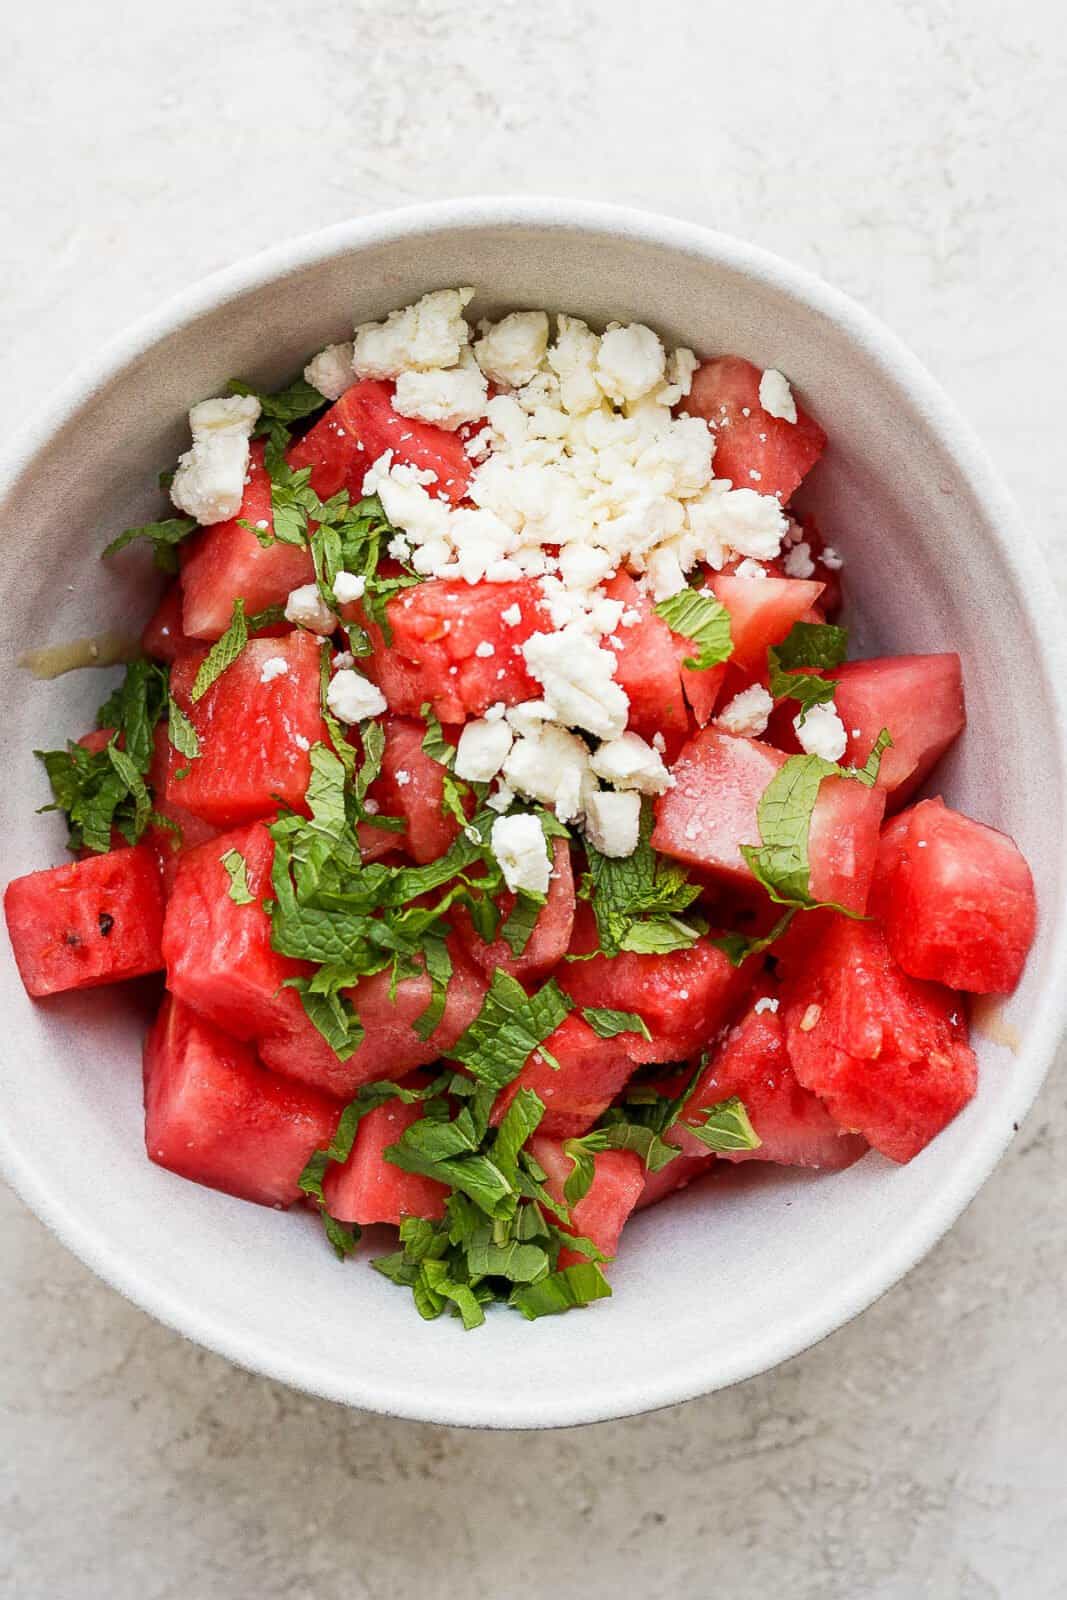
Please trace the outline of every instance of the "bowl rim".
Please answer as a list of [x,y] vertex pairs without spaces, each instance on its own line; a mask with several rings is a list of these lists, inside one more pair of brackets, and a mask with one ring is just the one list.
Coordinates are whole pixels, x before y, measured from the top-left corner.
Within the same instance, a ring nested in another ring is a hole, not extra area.
[[[921,406],[928,428],[988,510],[992,540],[1015,579],[1042,659],[1043,687],[1055,710],[1055,729],[1049,729],[1061,773],[1067,775],[1067,696],[1050,569],[976,434],[926,368],[877,317],[811,272],[753,244],[696,223],[643,209],[577,198],[504,194],[416,203],[347,220],[272,245],[196,282],[123,330],[69,376],[0,451],[0,504],[6,499],[34,459],[78,409],[148,348],[204,313],[214,311],[247,292],[318,263],[384,243],[445,231],[532,227],[650,243],[738,271],[824,315]],[[1067,1016],[1067,916],[1062,917],[1048,953],[1049,979],[1029,1023],[1027,1043],[1013,1063],[1015,1122],[983,1126],[928,1203],[838,1291],[824,1296],[820,1308],[768,1333],[725,1368],[712,1350],[700,1370],[674,1374],[667,1366],[654,1382],[614,1378],[602,1392],[579,1404],[514,1393],[457,1409],[447,1394],[423,1394],[355,1372],[340,1380],[293,1352],[257,1349],[255,1341],[174,1296],[164,1285],[144,1283],[136,1267],[81,1214],[71,1211],[51,1193],[45,1177],[0,1121],[0,1169],[20,1197],[74,1254],[120,1293],[166,1325],[244,1368],[340,1403],[401,1418],[459,1426],[513,1428],[568,1426],[656,1410],[740,1382],[799,1354],[850,1321],[902,1278],[943,1236],[978,1192],[1011,1141],[1047,1074]],[[1060,789],[1059,837],[1067,840],[1067,776]]]

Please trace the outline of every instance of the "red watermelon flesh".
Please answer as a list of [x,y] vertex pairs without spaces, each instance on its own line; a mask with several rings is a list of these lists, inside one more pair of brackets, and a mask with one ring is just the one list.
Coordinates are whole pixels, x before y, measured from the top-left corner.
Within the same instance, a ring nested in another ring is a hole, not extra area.
[[691,390],[681,407],[689,414],[704,417],[713,428],[715,441],[714,468],[716,477],[728,479],[738,488],[752,488],[763,495],[775,495],[785,504],[823,453],[827,435],[798,402],[796,423],[769,414],[760,403],[759,392],[763,369],[737,356],[723,356],[702,364],[694,375]]
[[398,1226],[405,1217],[418,1217],[436,1220],[442,1218],[449,1191],[446,1186],[419,1174],[405,1172],[385,1159],[384,1150],[397,1142],[408,1127],[424,1115],[421,1103],[406,1104],[395,1097],[365,1115],[359,1125],[351,1154],[343,1165],[329,1165],[323,1184],[325,1203],[330,1214],[340,1221],[364,1226],[383,1223]]
[[958,995],[942,986],[910,977],[893,961],[882,928],[875,922],[837,918],[783,988],[781,1009],[790,1061],[800,1083],[821,1099],[840,1128],[862,1133],[873,1147],[899,1163],[914,1157],[972,1099],[977,1083],[977,1063],[968,1043],[963,1004]]
[[878,783],[890,796],[889,809],[897,809],[911,796],[962,731],[966,722],[960,658],[954,653],[919,656],[901,656],[848,663],[835,670],[835,703],[849,739],[844,762],[863,766],[882,728],[888,729],[894,742],[882,755]]
[[546,1108],[540,1131],[560,1138],[574,1137],[586,1132],[613,1101],[637,1068],[628,1051],[637,1036],[628,1033],[609,1040],[601,1039],[577,1011],[570,1014],[543,1043],[558,1063],[558,1069],[550,1065],[540,1050],[533,1052],[517,1077],[499,1095],[493,1111],[493,1122],[498,1122],[520,1089],[528,1089],[538,1094]]
[[[200,755],[188,759],[172,749],[165,793],[168,804],[176,805],[217,826],[230,826],[274,813],[280,802],[302,811],[311,770],[309,748],[326,738],[320,707],[320,642],[311,635],[298,630],[278,639],[253,639],[195,704],[190,695],[205,651],[180,656],[171,670],[171,692],[192,723],[199,741]],[[286,672],[263,681],[267,663],[285,661]]]
[[263,442],[253,442],[244,498],[237,517],[201,530],[182,545],[182,621],[185,634],[192,639],[213,640],[219,638],[230,624],[235,598],[244,598],[247,617],[286,600],[292,590],[315,580],[310,551],[278,541],[262,547],[252,529],[239,526],[242,521],[267,524],[267,531],[274,529],[270,480],[265,468]]
[[655,1172],[645,1170],[642,1192],[634,1210],[641,1210],[689,1186],[693,1181],[706,1175],[715,1167],[715,1157],[709,1152],[702,1157],[678,1156],[666,1166]]
[[785,577],[745,578],[723,574],[712,574],[708,585],[730,614],[732,649],[729,666],[749,678],[766,682],[768,668],[767,649],[785,639],[795,622],[802,620],[820,597],[823,587],[820,582]]
[[623,688],[629,699],[628,727],[650,741],[657,732],[675,743],[688,732],[689,722],[682,686],[682,661],[694,652],[692,642],[675,634],[656,613],[650,597],[623,571],[603,587],[607,596],[624,604],[627,614],[639,613],[639,620],[629,626],[620,622],[610,647],[618,662],[614,680]]
[[271,1075],[257,1061],[251,1047],[231,1037],[177,999],[167,996],[144,1047],[145,1144],[150,1160],[186,1178],[255,1203],[283,1208],[300,1198],[298,1179],[312,1152],[331,1143],[341,1108],[324,1096]]
[[417,863],[425,864],[436,860],[447,852],[458,833],[458,825],[454,817],[444,811],[442,803],[444,767],[422,749],[427,727],[421,719],[387,715],[384,719],[385,743],[380,776],[374,787],[374,796],[385,815],[405,818],[407,825],[405,832],[386,834],[387,848],[406,848]]
[[[587,1194],[571,1209],[571,1225],[566,1231],[588,1238],[608,1259],[615,1256],[624,1224],[642,1196],[645,1169],[642,1160],[631,1151],[604,1151],[594,1155],[594,1177]],[[557,1202],[563,1203],[564,1186],[574,1166],[560,1142],[539,1132],[529,1142],[530,1152],[546,1173],[545,1188]],[[564,1249],[560,1254],[558,1266],[562,1268],[588,1258],[575,1251]]]
[[190,641],[183,631],[182,622],[183,597],[180,581],[176,580],[168,585],[155,611],[142,632],[141,645],[145,654],[153,659],[171,663],[179,653],[190,648],[194,641]]
[[163,916],[163,899],[158,865],[152,850],[142,843],[21,876],[9,882],[3,899],[7,925],[18,970],[27,993],[36,997],[115,982],[157,971],[163,964],[160,944]]
[[[569,947],[575,912],[575,890],[570,850],[566,840],[553,840],[553,864],[548,893],[523,952],[516,956],[502,936],[487,945],[476,933],[466,908],[458,905],[450,915],[472,961],[490,977],[498,968],[528,983],[542,980],[555,968]],[[497,902],[503,925],[513,908],[517,897],[509,891],[503,891]]]
[[361,499],[366,472],[387,451],[393,451],[393,461],[435,473],[435,482],[427,485],[428,491],[457,505],[465,498],[473,466],[459,437],[433,425],[401,416],[393,407],[394,384],[367,379],[355,382],[291,450],[288,458],[294,470],[308,465],[312,470],[310,484],[323,500],[346,487],[353,499]]

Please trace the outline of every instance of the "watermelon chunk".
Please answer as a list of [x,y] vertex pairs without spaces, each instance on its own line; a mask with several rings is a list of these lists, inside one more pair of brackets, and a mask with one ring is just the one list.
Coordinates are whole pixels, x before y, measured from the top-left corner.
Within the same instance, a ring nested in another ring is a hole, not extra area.
[[394,384],[375,380],[356,381],[291,450],[288,457],[292,468],[311,467],[311,485],[324,500],[345,487],[355,500],[361,498],[364,477],[371,466],[387,451],[392,451],[394,463],[404,463],[435,474],[435,482],[427,485],[429,492],[458,505],[465,497],[473,466],[459,437],[436,426],[401,416],[393,407]]
[[163,918],[163,899],[158,864],[150,848],[142,844],[20,876],[9,883],[3,897],[7,926],[18,970],[27,993],[36,997],[115,982],[157,971],[163,966],[160,942]]
[[754,1160],[837,1170],[853,1164],[867,1149],[864,1139],[841,1131],[819,1099],[799,1084],[788,1057],[784,1025],[777,1011],[766,1007],[769,1000],[777,1007],[777,998],[763,985],[742,1017],[718,1045],[693,1090],[677,1124],[665,1137],[691,1157],[700,1157],[708,1152],[686,1124],[698,1125],[704,1120],[701,1114],[722,1101],[737,1095],[742,1101],[761,1144],[754,1150],[725,1153],[718,1158],[735,1162]]
[[177,655],[194,644],[184,633],[182,625],[183,596],[180,582],[175,580],[166,589],[155,611],[142,632],[141,645],[145,654],[153,659],[166,662],[173,662]]
[[[523,952],[516,956],[502,936],[487,944],[476,934],[466,907],[459,906],[450,914],[471,959],[491,978],[494,970],[500,969],[528,983],[540,981],[552,971],[569,948],[575,912],[575,890],[570,850],[566,840],[556,838],[553,842],[553,864],[548,893]],[[516,896],[505,890],[496,901],[504,923],[514,907]]]
[[894,743],[883,754],[877,783],[888,793],[890,809],[897,809],[913,794],[962,731],[966,722],[960,658],[956,653],[904,656],[848,663],[833,671],[838,684],[834,700],[849,738],[844,761],[862,767],[882,729],[888,728]]
[[[608,1259],[615,1256],[623,1227],[641,1197],[644,1179],[643,1161],[631,1151],[602,1151],[594,1156],[594,1177],[587,1194],[571,1209],[571,1225],[564,1230],[589,1239]],[[545,1189],[559,1203],[563,1203],[564,1186],[574,1166],[560,1142],[539,1132],[529,1142],[530,1152],[546,1173]],[[565,1249],[560,1252],[559,1268],[587,1259],[578,1252]]]
[[643,1175],[643,1188],[635,1210],[641,1210],[689,1186],[693,1181],[706,1175],[715,1168],[715,1156],[707,1151],[702,1157],[679,1156],[657,1172],[645,1171]]
[[1032,877],[1028,865],[1011,837],[947,808],[939,798],[922,802],[898,820],[907,826],[882,847],[889,858],[884,911],[886,933],[891,954],[907,974],[974,993],[1009,993],[1019,981],[1036,929],[1036,902]]
[[153,822],[148,829],[146,837],[156,852],[160,864],[165,897],[169,897],[182,853],[218,836],[220,829],[166,798],[166,783],[171,757],[167,724],[162,722],[155,728],[153,756],[146,781],[153,795],[153,810],[173,824],[172,828]]
[[571,1013],[545,1041],[545,1047],[560,1065],[552,1067],[540,1050],[533,1052],[516,1078],[498,1096],[493,1113],[493,1122],[498,1122],[520,1089],[528,1089],[539,1095],[547,1109],[540,1125],[542,1132],[564,1139],[584,1133],[613,1101],[637,1069],[628,1049],[640,1036],[628,1034],[607,1040],[601,1039],[578,1012]]
[[301,1196],[296,1182],[312,1151],[331,1143],[341,1108],[324,1096],[272,1076],[259,1065],[251,1048],[223,1032],[178,1000],[167,996],[144,1047],[145,1144],[151,1161],[193,1181],[260,1204],[285,1208]]
[[403,1171],[385,1158],[384,1149],[398,1141],[404,1131],[424,1114],[421,1103],[406,1104],[394,1098],[365,1115],[360,1122],[350,1157],[342,1166],[330,1164],[322,1186],[327,1209],[337,1220],[363,1226],[386,1223],[398,1226],[405,1217],[420,1217],[435,1220],[441,1219],[449,1192],[446,1186],[424,1176]]
[[[624,604],[627,614],[638,613],[638,620],[630,625],[620,624],[613,637],[619,641],[610,647],[617,660],[615,678],[630,699],[628,727],[650,741],[658,731],[675,744],[690,730],[682,684],[683,660],[694,653],[693,642],[673,633],[664,620],[657,615],[651,599],[626,572],[621,572],[603,587],[607,596]],[[694,680],[708,675],[693,673]]]
[[968,1042],[962,1000],[949,989],[910,977],[893,961],[882,928],[875,922],[838,917],[783,989],[781,1009],[789,1056],[799,1083],[822,1100],[839,1127],[863,1134],[872,1146],[896,1162],[907,1162],[928,1144],[974,1096],[978,1067]]
[[729,613],[733,648],[729,665],[747,677],[766,682],[768,666],[767,648],[783,641],[795,622],[803,619],[822,595],[823,585],[816,581],[784,577],[744,578],[723,574],[712,574],[708,585]]
[[[255,822],[181,854],[164,922],[162,943],[169,989],[179,998],[239,1039],[252,1039],[284,1025],[289,1016],[302,1009],[296,992],[283,986],[287,978],[310,972],[308,965],[280,955],[270,947],[271,923],[261,901],[272,895],[271,874],[275,847],[265,824]],[[239,905],[229,896],[230,880],[221,858],[233,849],[243,856],[252,904]]]
[[447,941],[453,964],[442,1021],[426,1041],[418,1036],[414,1025],[431,1001],[431,982],[424,973],[397,982],[395,997],[391,999],[392,975],[389,969],[363,979],[347,993],[365,1029],[365,1037],[347,1061],[342,1061],[307,1018],[295,992],[284,991],[296,1005],[289,1005],[279,1027],[265,1028],[259,1042],[259,1056],[270,1069],[311,1084],[342,1099],[349,1099],[360,1085],[385,1078],[398,1079],[444,1055],[479,1013],[489,980],[467,960],[455,934]]
[[417,863],[426,864],[445,854],[458,834],[458,825],[454,817],[444,811],[442,806],[444,767],[422,750],[427,725],[419,718],[391,716],[384,718],[385,742],[380,776],[375,785],[374,796],[385,815],[405,818],[407,825],[405,832],[386,834],[387,848],[406,848]]
[[[767,745],[707,728],[685,746],[672,769],[677,785],[655,801],[656,822],[651,841],[654,848],[731,883],[754,881],[739,846],[760,844],[757,809],[762,793],[788,757]],[[810,892],[814,899],[836,903],[856,912],[863,913],[877,853],[885,794],[851,779],[832,777],[823,780],[809,828]]]
[[[535,632],[552,630],[539,588],[532,580],[473,584],[431,579],[393,598],[385,609],[394,640],[389,647],[375,624],[367,626],[374,649],[371,671],[394,712],[416,716],[427,701],[443,723],[461,723],[470,715],[479,716],[494,702],[509,705],[540,696],[540,686],[527,670],[520,646]],[[517,606],[520,619],[514,626],[505,622],[502,614]]]
[[275,604],[284,604],[290,591],[314,580],[314,568],[309,550],[278,542],[262,547],[252,529],[239,526],[242,521],[274,528],[270,480],[264,465],[264,444],[259,440],[252,445],[244,498],[238,517],[204,529],[182,545],[181,585],[183,598],[182,621],[185,634],[192,639],[215,640],[223,634],[231,621],[234,599],[243,597],[248,616]]
[[702,416],[713,426],[715,439],[714,469],[716,477],[729,479],[737,488],[750,487],[765,495],[775,495],[785,504],[822,454],[826,444],[825,432],[798,403],[796,423],[771,415],[760,405],[759,392],[762,369],[737,356],[724,356],[702,364],[694,374],[691,391],[681,406],[691,415]]
[[[310,746],[327,738],[320,712],[320,641],[299,629],[277,639],[253,639],[196,703],[190,693],[205,652],[201,650],[178,657],[171,671],[171,693],[193,724],[200,743],[200,754],[190,760],[172,749],[165,791],[166,800],[217,826],[229,826],[273,814],[280,802],[302,811],[310,773]],[[263,681],[267,662],[284,661],[286,671]]]
[[[562,963],[556,974],[557,981],[579,1006],[608,1008],[634,1012],[642,1017],[652,1037],[648,1041],[638,1034],[622,1035],[628,1056],[637,1063],[683,1060],[703,1047],[722,1025],[750,982],[746,971],[734,967],[709,938],[700,938],[690,947],[666,954],[638,954],[625,951],[611,958],[598,953],[585,960]],[[587,902],[577,906],[570,952],[585,955],[599,947],[595,918]]]

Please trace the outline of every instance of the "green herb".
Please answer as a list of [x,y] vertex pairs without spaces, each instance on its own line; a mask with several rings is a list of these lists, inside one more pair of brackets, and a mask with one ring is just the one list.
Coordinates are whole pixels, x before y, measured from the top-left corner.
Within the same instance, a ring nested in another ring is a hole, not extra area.
[[782,644],[768,649],[770,691],[775,700],[790,698],[800,703],[800,721],[804,722],[807,712],[814,706],[831,702],[838,681],[803,669],[819,669],[819,673],[830,673],[844,661],[847,653],[848,629],[833,625],[796,622]]
[[527,995],[519,981],[497,968],[478,1016],[453,1047],[450,1054],[483,1083],[497,1090],[506,1086],[519,1072],[532,1052],[539,1049],[551,1066],[558,1066],[542,1044],[568,1015],[572,1003],[552,979],[533,995]]
[[194,725],[171,695],[168,701],[168,734],[171,745],[182,755],[190,759],[197,758],[200,753],[198,736]]
[[127,529],[108,544],[102,553],[103,558],[110,557],[134,542],[144,540],[151,544],[156,567],[165,573],[173,574],[178,571],[177,546],[198,528],[195,519],[184,517],[174,517]]
[[239,597],[234,600],[231,621],[225,632],[211,647],[207,655],[201,663],[195,677],[190,697],[193,703],[197,702],[240,655],[247,644],[248,632],[243,599]]
[[271,424],[279,422],[285,425],[305,418],[325,408],[328,402],[322,394],[312,386],[300,375],[286,386],[273,393],[262,393],[240,379],[231,379],[227,385],[227,393],[231,395],[254,396],[260,401],[261,414],[255,429],[256,436],[270,436]]
[[882,755],[886,749],[892,747],[893,742],[888,729],[882,728],[863,767],[844,769],[845,775],[853,778],[869,787],[873,787],[879,775]]
[[247,618],[247,627],[250,636],[268,627],[285,621],[285,606],[281,604],[276,604],[262,609]]
[[752,1126],[745,1107],[740,1099],[735,1096],[702,1110],[703,1121],[695,1123],[686,1117],[685,1124],[689,1132],[710,1150],[720,1154],[758,1149],[762,1142]]
[[255,904],[255,896],[250,892],[247,876],[247,861],[236,848],[231,848],[220,858],[230,880],[229,897],[237,905]]
[[645,1020],[635,1013],[605,1008],[583,1008],[582,1015],[596,1034],[603,1039],[609,1039],[624,1033],[636,1033],[647,1040],[652,1038]]
[[590,1261],[573,1264],[548,1276],[537,1283],[515,1288],[510,1297],[510,1304],[520,1311],[525,1318],[532,1320],[586,1306],[599,1299],[610,1297],[611,1289],[600,1267]]
[[624,950],[639,953],[664,953],[690,946],[706,929],[706,924],[694,915],[684,919],[681,915],[701,893],[700,885],[690,883],[683,867],[655,853],[649,841],[654,819],[650,803],[643,803],[639,845],[628,858],[605,857],[590,844],[585,846],[590,870],[581,892],[591,900],[596,919],[601,950],[610,957]]
[[800,908],[793,906],[786,910],[766,935],[749,937],[736,931],[712,938],[710,942],[725,953],[734,967],[740,967],[746,960],[771,948],[786,931]]
[[725,606],[713,596],[691,588],[686,588],[658,603],[655,608],[658,615],[665,620],[672,631],[693,641],[698,647],[697,655],[685,659],[684,666],[691,669],[704,670],[729,660],[733,648],[730,623],[730,614]]
[[525,951],[546,901],[547,897],[520,890],[516,895],[513,907],[498,928],[499,937],[506,943],[514,958],[521,956]]

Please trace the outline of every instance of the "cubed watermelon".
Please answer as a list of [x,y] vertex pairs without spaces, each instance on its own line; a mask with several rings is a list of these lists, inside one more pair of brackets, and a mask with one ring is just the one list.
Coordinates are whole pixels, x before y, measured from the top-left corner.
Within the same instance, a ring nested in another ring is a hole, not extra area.
[[[551,630],[541,591],[533,581],[469,584],[431,579],[389,601],[386,611],[394,642],[387,646],[380,630],[372,624],[368,628],[374,647],[373,663],[368,669],[379,684],[393,712],[416,716],[427,701],[443,723],[461,723],[470,715],[478,716],[497,701],[509,705],[540,696],[540,685],[528,672],[520,647],[534,632]],[[512,625],[502,618],[517,607],[519,620]]]
[[617,660],[615,678],[629,698],[628,727],[649,741],[658,732],[676,747],[690,728],[682,684],[683,660],[693,654],[693,642],[673,633],[664,620],[657,615],[650,597],[623,571],[603,587],[608,597],[625,604],[624,616],[638,619],[618,626],[611,649]]
[[385,815],[404,818],[407,824],[405,832],[387,834],[388,848],[404,848],[418,864],[434,861],[447,852],[459,831],[454,817],[442,809],[444,767],[422,749],[427,727],[421,719],[389,715],[384,718],[385,743],[380,776],[374,788],[374,797]]
[[883,753],[878,780],[889,796],[890,809],[897,809],[913,794],[962,731],[966,722],[960,658],[954,653],[892,657],[847,663],[833,672],[838,684],[834,699],[849,739],[844,760],[852,765],[863,765],[883,727],[889,730],[894,744]]
[[[188,759],[172,749],[165,791],[166,800],[218,826],[228,826],[273,814],[280,803],[302,810],[310,773],[310,746],[327,738],[320,710],[320,641],[299,629],[277,639],[253,639],[195,704],[190,696],[204,650],[180,656],[171,670],[171,691],[176,702],[191,720],[199,739],[200,755]],[[271,676],[266,664],[283,661],[285,671]]]
[[[528,983],[542,980],[554,969],[568,949],[575,915],[575,890],[570,850],[567,840],[553,840],[553,865],[546,902],[539,912],[522,954],[515,955],[502,936],[487,944],[478,937],[465,906],[457,906],[451,916],[472,960],[491,977],[494,970],[500,969]],[[503,924],[515,906],[515,895],[505,889],[497,902]]]
[[893,959],[879,923],[836,917],[824,935],[784,986],[781,1008],[790,1060],[799,1082],[823,1101],[838,1126],[861,1134],[877,1149],[894,1161],[905,1162],[918,1153],[972,1099],[977,1083],[977,1065],[968,1041],[963,1002],[952,990],[908,976]]
[[499,1094],[492,1118],[498,1122],[520,1089],[530,1089],[541,1098],[547,1108],[541,1124],[541,1131],[562,1138],[583,1134],[613,1101],[637,1069],[628,1049],[640,1036],[628,1034],[605,1040],[600,1038],[577,1011],[570,1014],[543,1043],[559,1066],[552,1066],[540,1050],[533,1052],[518,1076]]
[[312,467],[311,485],[323,499],[346,487],[357,500],[361,495],[366,472],[386,451],[392,451],[394,463],[404,463],[435,474],[435,482],[427,486],[430,492],[458,505],[465,497],[473,466],[459,437],[438,427],[399,415],[393,407],[394,384],[373,380],[356,381],[288,453],[292,468]]
[[[751,871],[739,846],[760,844],[756,809],[763,792],[788,757],[766,744],[706,728],[684,748],[673,767],[676,785],[656,800],[652,847],[728,882],[752,881]],[[835,903],[863,913],[876,857],[884,802],[883,792],[851,779],[831,777],[823,780],[809,828],[810,893],[814,899]]]
[[337,1220],[363,1226],[386,1223],[396,1226],[407,1216],[440,1220],[449,1191],[446,1186],[422,1175],[406,1172],[386,1160],[384,1150],[397,1142],[408,1127],[424,1115],[421,1103],[406,1104],[395,1097],[365,1115],[359,1125],[351,1154],[343,1165],[330,1165],[322,1186],[327,1209]]
[[701,1157],[707,1150],[686,1124],[700,1125],[707,1110],[724,1100],[739,1096],[762,1144],[754,1150],[725,1153],[719,1158],[736,1162],[754,1160],[835,1170],[850,1166],[868,1148],[862,1137],[842,1132],[819,1099],[799,1084],[789,1060],[784,1025],[778,1013],[778,997],[761,984],[747,1010],[716,1047],[689,1098],[680,1120],[666,1137],[691,1157]]
[[886,891],[883,910],[889,949],[903,970],[911,975],[975,993],[1009,993],[1019,981],[1036,929],[1036,899],[1029,867],[1011,837],[947,808],[939,798],[922,802],[897,820],[908,825],[883,848],[888,861]]
[[10,881],[3,897],[7,926],[19,973],[28,994],[36,997],[115,982],[157,971],[162,967],[161,938],[163,918],[163,896],[158,864],[152,850],[142,843],[22,876]]
[[[271,948],[271,924],[262,900],[272,897],[271,872],[275,847],[265,824],[256,822],[183,853],[176,872],[163,930],[163,952],[167,969],[167,985],[175,995],[238,1038],[251,1039],[285,1026],[291,1014],[303,1011],[296,992],[283,986],[286,979],[312,971],[308,965],[280,955]],[[230,895],[231,880],[221,859],[233,849],[244,859],[252,904],[237,904]]]
[[244,499],[237,517],[202,530],[182,545],[182,622],[185,634],[192,639],[213,640],[221,636],[231,621],[234,599],[243,597],[247,616],[273,605],[284,604],[290,591],[315,579],[309,550],[278,541],[262,547],[253,529],[240,526],[241,521],[266,525],[264,532],[274,529],[270,479],[264,465],[264,443],[255,441],[252,446]]
[[174,580],[165,590],[155,611],[142,632],[141,645],[145,654],[155,660],[171,662],[184,650],[191,648],[195,643],[184,634],[182,623],[183,597],[180,581]]
[[776,495],[785,504],[822,454],[826,444],[825,432],[797,402],[795,424],[765,411],[759,397],[762,369],[737,356],[725,356],[703,363],[694,374],[691,390],[681,407],[691,415],[703,416],[713,427],[715,442],[714,469],[716,477],[728,479],[738,488],[753,488],[764,495]]
[[709,581],[711,589],[730,614],[732,650],[729,666],[746,677],[766,682],[768,666],[767,648],[782,643],[795,622],[802,620],[820,597],[823,585],[815,581],[782,577],[753,578],[713,573]]
[[599,944],[594,914],[586,901],[577,906],[570,952],[590,958],[561,964],[555,978],[579,1006],[630,1011],[642,1017],[651,1035],[650,1041],[635,1033],[622,1036],[628,1056],[638,1063],[684,1060],[709,1042],[742,996],[749,980],[746,970],[735,968],[709,938],[701,938],[687,948],[666,954],[638,954],[625,951],[616,956],[589,955]]
[[331,1142],[340,1116],[340,1105],[308,1088],[297,1086],[267,1072],[257,1061],[251,1047],[231,1037],[177,999],[167,996],[144,1047],[145,1144],[151,1161],[193,1181],[260,1204],[285,1208],[300,1197],[297,1181],[312,1151]]
[[343,1062],[306,1016],[296,994],[291,990],[285,992],[297,1004],[289,1006],[280,1027],[265,1029],[258,1045],[261,1058],[269,1068],[348,1100],[362,1084],[386,1078],[398,1079],[446,1053],[478,1014],[489,982],[468,960],[455,934],[447,941],[453,964],[442,1021],[426,1041],[413,1028],[431,1001],[431,984],[424,973],[397,982],[395,996],[391,999],[392,975],[388,969],[364,979],[346,993],[365,1029],[365,1036],[353,1055]]
[[643,1173],[643,1188],[635,1210],[641,1210],[689,1186],[693,1181],[706,1175],[715,1169],[715,1156],[709,1152],[700,1157],[678,1156],[667,1165],[655,1172],[647,1171]]
[[[615,1256],[623,1226],[641,1198],[645,1170],[642,1160],[631,1151],[603,1151],[594,1155],[594,1177],[588,1192],[571,1210],[571,1225],[566,1231],[588,1238],[608,1259]],[[574,1166],[560,1142],[539,1132],[529,1142],[530,1152],[546,1173],[545,1188],[556,1201],[563,1204],[564,1185]],[[558,1259],[560,1268],[587,1259],[577,1252],[565,1248]]]

